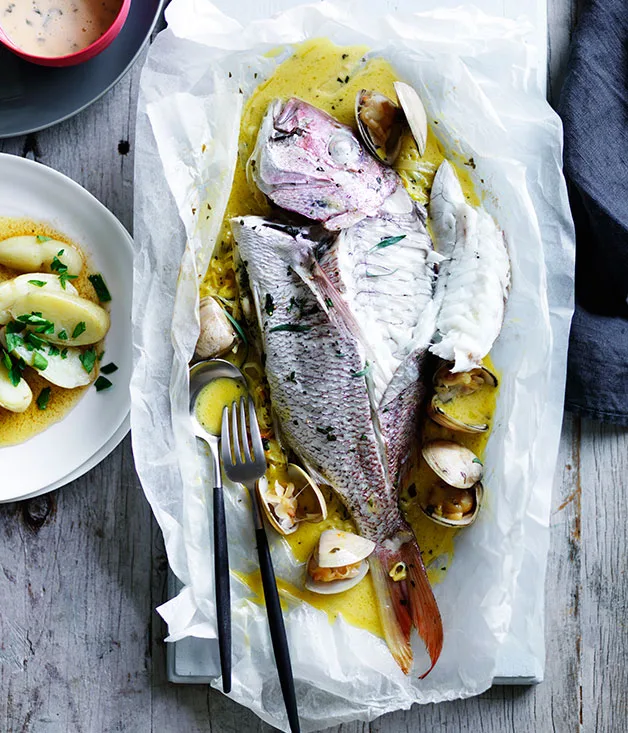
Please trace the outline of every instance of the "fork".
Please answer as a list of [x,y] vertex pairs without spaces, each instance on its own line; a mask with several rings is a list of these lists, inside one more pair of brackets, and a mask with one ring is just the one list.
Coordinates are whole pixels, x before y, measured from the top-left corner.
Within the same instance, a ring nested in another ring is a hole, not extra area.
[[[248,402],[249,430],[252,444],[250,447],[247,431],[245,400],[241,398],[239,408],[240,419],[238,424],[238,409],[235,400],[232,404],[230,420],[228,407],[223,408],[221,438],[221,458],[226,475],[231,480],[245,485],[251,496],[257,548],[270,632],[278,674],[291,732],[299,733],[300,729],[292,669],[286,633],[268,541],[264,527],[262,509],[254,483],[267,471],[262,440],[253,402],[249,395]],[[229,427],[231,421],[231,434]]]

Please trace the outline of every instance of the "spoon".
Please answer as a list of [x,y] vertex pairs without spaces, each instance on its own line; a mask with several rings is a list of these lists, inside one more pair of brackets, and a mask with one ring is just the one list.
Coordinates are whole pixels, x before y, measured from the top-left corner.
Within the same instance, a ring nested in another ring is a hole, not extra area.
[[196,363],[190,369],[190,415],[195,436],[206,442],[212,455],[214,484],[213,495],[214,549],[215,581],[215,596],[217,612],[218,638],[223,691],[228,694],[231,689],[231,614],[228,549],[226,527],[224,501],[219,453],[220,426],[216,435],[211,433],[198,421],[196,409],[198,399],[203,389],[211,382],[220,378],[228,378],[241,382],[246,388],[246,381],[240,370],[228,361],[220,359],[211,359]]

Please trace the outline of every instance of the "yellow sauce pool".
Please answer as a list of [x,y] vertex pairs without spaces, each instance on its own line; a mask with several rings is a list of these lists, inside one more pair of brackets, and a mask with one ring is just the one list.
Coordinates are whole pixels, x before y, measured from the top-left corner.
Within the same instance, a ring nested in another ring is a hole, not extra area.
[[[64,417],[81,398],[89,386],[72,389],[65,389],[52,384],[42,377],[33,369],[26,367],[23,376],[28,383],[33,394],[33,401],[24,413],[14,413],[0,407],[0,447],[19,444],[40,433]],[[42,235],[70,244],[81,251],[80,246],[62,233],[46,225],[25,219],[16,219],[0,216],[0,241],[14,236],[31,235]],[[93,287],[88,278],[89,272],[87,267],[83,267],[77,279],[72,281],[80,296],[99,304]],[[37,405],[37,397],[46,386],[50,388],[50,397],[46,410],[40,410]],[[13,278],[24,273],[0,265],[0,283]],[[100,351],[100,345],[95,346]]]
[[217,379],[207,384],[201,391],[197,398],[196,405],[196,416],[200,424],[212,435],[220,435],[222,418],[223,408],[231,405],[233,401],[239,402],[240,398],[245,395],[245,388],[241,383],[233,379],[224,377]]
[[[399,78],[388,62],[380,58],[364,59],[367,47],[338,47],[325,39],[314,39],[298,46],[293,55],[281,64],[270,77],[259,85],[245,105],[241,123],[238,158],[231,192],[218,244],[201,288],[201,297],[208,295],[218,296],[230,304],[231,316],[242,318],[229,218],[246,215],[268,215],[271,209],[265,198],[246,177],[246,162],[254,147],[259,125],[270,102],[277,98],[296,96],[326,111],[343,123],[354,126],[354,103],[356,95],[363,88],[375,90],[395,99],[393,83]],[[440,581],[453,557],[455,530],[439,526],[425,516],[419,507],[419,499],[436,477],[422,461],[411,473],[400,495],[401,508],[416,534],[431,583]],[[327,613],[331,622],[340,614],[348,622],[382,637],[382,630],[371,579],[368,574],[361,583],[345,593],[329,596],[317,595],[278,579],[280,593],[288,603],[305,602]],[[411,195],[422,203],[426,203],[435,172],[445,156],[441,144],[430,128],[425,155],[421,158],[410,135],[405,136],[400,156],[395,166]],[[355,531],[355,527],[341,503],[330,490],[325,490],[329,499],[327,520],[317,524],[301,523],[298,530],[284,539],[299,562],[306,563],[323,529],[334,528]],[[482,457],[489,435],[467,435],[446,430],[425,418],[425,439],[440,437],[452,438],[468,446]],[[250,388],[256,399],[257,412],[268,409],[267,388],[262,379],[263,370],[255,352],[247,353]],[[267,458],[274,479],[281,477],[281,466],[286,460],[269,428]],[[466,198],[473,205],[480,205],[466,166],[453,162]],[[494,411],[496,392],[485,391],[468,405],[488,415]],[[237,576],[250,587],[259,602],[263,598],[259,573]]]

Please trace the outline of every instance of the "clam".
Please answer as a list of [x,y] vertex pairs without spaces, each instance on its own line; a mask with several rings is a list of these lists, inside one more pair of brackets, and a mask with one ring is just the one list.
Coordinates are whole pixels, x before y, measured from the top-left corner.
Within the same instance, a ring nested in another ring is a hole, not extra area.
[[477,517],[482,503],[483,495],[483,485],[479,481],[469,489],[458,489],[450,486],[443,482],[438,482],[432,486],[425,501],[421,503],[421,509],[430,519],[441,525],[449,527],[466,527],[473,523]]
[[318,545],[308,560],[305,583],[306,590],[320,594],[334,594],[346,591],[358,584],[366,575],[369,568],[367,558],[375,548],[375,543],[352,533],[334,529],[330,529],[321,533]]
[[493,388],[497,386],[497,377],[484,367],[475,368],[467,372],[452,373],[447,363],[438,369],[434,376],[435,393],[428,406],[427,411],[430,418],[437,423],[449,429],[460,432],[473,433],[486,432],[489,428],[488,423],[470,423],[453,416],[450,411],[451,403],[458,398],[469,395],[486,386]]
[[424,107],[416,91],[406,83],[396,81],[394,85],[399,104],[380,93],[362,89],[356,97],[355,116],[359,132],[366,147],[376,158],[389,165],[393,164],[400,151],[404,127],[408,126],[415,140],[420,156],[424,154],[427,141],[427,120]]
[[257,482],[257,491],[269,522],[277,532],[285,536],[294,533],[301,521],[319,522],[325,519],[327,515],[327,507],[325,499],[318,486],[310,476],[298,466],[294,464],[288,464],[285,479],[281,481],[277,479],[269,481],[266,475],[262,476]]
[[448,485],[460,489],[468,489],[475,485],[483,476],[483,465],[479,458],[469,449],[458,443],[446,440],[434,440],[425,444],[422,449],[422,455],[431,469]]

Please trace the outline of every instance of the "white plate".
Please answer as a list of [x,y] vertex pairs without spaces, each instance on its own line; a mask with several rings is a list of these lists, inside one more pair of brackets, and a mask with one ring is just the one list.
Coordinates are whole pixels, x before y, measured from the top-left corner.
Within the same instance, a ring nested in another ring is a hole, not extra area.
[[90,194],[70,179],[43,165],[15,156],[0,154],[0,216],[23,217],[47,223],[81,245],[94,269],[102,273],[111,293],[111,327],[105,341],[105,363],[115,362],[119,369],[110,377],[114,387],[99,393],[91,386],[77,405],[63,419],[42,433],[19,445],[0,448],[0,502],[10,501],[51,490],[72,480],[91,468],[118,444],[112,440],[126,419],[130,408],[129,385],[131,369],[132,242],[130,236],[113,215]]

